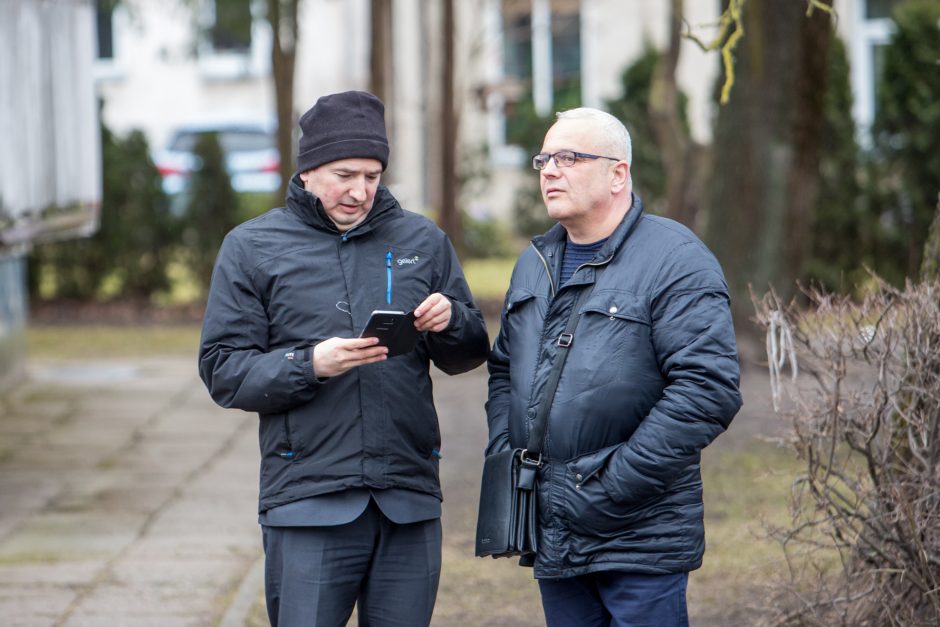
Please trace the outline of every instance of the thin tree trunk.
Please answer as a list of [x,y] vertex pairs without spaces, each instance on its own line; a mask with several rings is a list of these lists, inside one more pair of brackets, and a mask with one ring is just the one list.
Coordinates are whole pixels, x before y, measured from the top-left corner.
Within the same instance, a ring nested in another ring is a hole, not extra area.
[[447,233],[457,250],[458,255],[462,255],[463,243],[461,218],[457,204],[457,196],[458,190],[456,166],[457,120],[455,108],[455,47],[454,0],[444,0],[442,39],[444,54],[441,89],[441,123],[442,199],[440,218],[441,228]]
[[279,192],[279,198],[285,198],[289,180],[294,168],[293,127],[294,123],[293,106],[293,84],[298,30],[297,17],[299,0],[268,0],[268,18],[272,31],[272,63],[278,128],[277,133],[277,143],[280,155],[281,186]]
[[701,172],[703,165],[703,151],[692,139],[681,118],[679,93],[676,77],[676,70],[680,55],[683,0],[671,0],[669,47],[661,57],[654,73],[650,94],[649,112],[652,129],[663,155],[668,216],[694,229],[704,182]]
[[388,105],[390,101],[389,95],[389,81],[391,77],[391,4],[389,0],[371,0],[371,15],[370,88],[371,92]]
[[[803,263],[809,253],[810,231],[819,189],[819,169],[821,146],[825,117],[825,99],[829,65],[826,61],[832,34],[832,28],[829,13],[816,10],[812,16],[801,21],[799,45],[799,70],[795,76],[792,122],[792,162],[787,189],[789,197],[783,254],[784,261],[779,280],[782,285],[791,285],[800,278]],[[830,5],[833,0],[821,0]]]

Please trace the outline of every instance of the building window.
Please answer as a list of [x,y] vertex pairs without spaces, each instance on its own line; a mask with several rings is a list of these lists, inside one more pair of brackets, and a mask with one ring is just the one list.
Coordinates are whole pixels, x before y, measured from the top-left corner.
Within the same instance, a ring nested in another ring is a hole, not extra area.
[[580,85],[581,63],[581,40],[580,36],[581,28],[580,13],[577,0],[552,0],[551,25],[552,49],[552,69],[553,91],[555,99],[562,97],[568,91],[575,87]]
[[202,0],[199,16],[201,35],[198,51],[199,65],[202,76],[209,80],[238,80],[263,76],[269,73],[271,36],[269,27],[265,18],[266,10],[266,0]]
[[496,95],[489,103],[491,114],[498,119],[492,126],[491,143],[511,158],[496,160],[507,161],[525,160],[524,152],[511,147],[531,148],[523,145],[531,141],[532,124],[544,128],[544,118],[560,107],[565,109],[580,105],[581,45],[580,0],[498,0],[497,30],[501,44],[501,66],[495,77]]
[[889,45],[895,29],[890,17],[893,9],[900,0],[855,0],[858,4],[856,14],[860,17],[855,25],[852,43],[852,79],[854,94],[854,116],[859,128],[862,144],[870,143],[870,129],[876,116],[876,93],[882,72],[884,50]]
[[248,52],[251,47],[251,36],[252,18],[250,0],[214,0],[212,22],[208,33],[213,49],[217,51]]
[[96,28],[95,39],[95,61],[93,65],[93,72],[96,82],[105,83],[121,80],[124,74],[121,64],[121,57],[120,34],[126,22],[126,12],[121,6],[121,0],[96,0],[90,5],[94,7],[94,20]]
[[97,60],[114,60],[114,30],[113,25],[115,0],[97,0],[96,5],[97,49]]

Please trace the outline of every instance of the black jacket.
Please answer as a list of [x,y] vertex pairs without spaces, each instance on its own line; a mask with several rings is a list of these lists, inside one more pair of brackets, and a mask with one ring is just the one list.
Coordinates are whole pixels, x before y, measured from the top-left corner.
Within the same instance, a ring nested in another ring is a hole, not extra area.
[[[704,549],[702,488],[699,464],[701,450],[727,427],[740,406],[739,369],[726,285],[716,259],[688,229],[670,220],[643,214],[640,199],[634,196],[634,206],[591,262],[580,267],[564,287],[557,289],[558,270],[565,244],[565,230],[558,224],[522,254],[514,270],[501,321],[501,328],[489,361],[489,451],[525,447],[529,429],[558,351],[555,343],[580,292],[593,286],[580,318],[549,417],[538,491],[540,534],[535,576],[554,579],[605,570],[655,574],[685,572],[700,566]],[[606,266],[595,285],[596,268]]]
[[[325,214],[318,199],[305,191],[295,176],[291,183],[286,207],[273,210],[234,229],[226,236],[216,261],[203,325],[199,362],[200,374],[214,400],[223,407],[259,412],[261,461],[259,511],[308,497],[354,487],[407,488],[441,497],[438,474],[439,427],[432,397],[429,360],[449,375],[471,370],[485,360],[489,345],[483,319],[473,300],[448,237],[427,218],[403,210],[384,186],[378,189],[373,207],[364,222],[341,234]],[[453,303],[451,324],[443,332],[423,334],[415,351],[320,380],[312,368],[312,346],[330,337],[357,337],[374,309],[410,311],[434,291],[445,294]]]

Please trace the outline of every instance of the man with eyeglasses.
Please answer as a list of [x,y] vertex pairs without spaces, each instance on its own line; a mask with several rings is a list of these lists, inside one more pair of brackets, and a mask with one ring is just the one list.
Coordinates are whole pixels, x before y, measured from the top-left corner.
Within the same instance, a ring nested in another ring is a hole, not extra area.
[[[488,454],[507,449],[524,449],[553,365],[565,349],[568,353],[548,416],[537,486],[539,530],[536,555],[522,557],[521,565],[534,565],[548,626],[687,625],[686,592],[688,573],[700,566],[705,551],[700,451],[727,428],[740,407],[739,368],[726,283],[717,260],[688,228],[665,218],[644,214],[641,199],[632,192],[630,135],[619,120],[600,110],[583,108],[562,112],[545,137],[541,152],[533,157],[546,210],[558,223],[523,252],[514,269],[501,320],[501,328],[489,359]],[[563,332],[572,312],[578,323],[570,337]],[[586,301],[573,313],[577,299],[587,289]]]

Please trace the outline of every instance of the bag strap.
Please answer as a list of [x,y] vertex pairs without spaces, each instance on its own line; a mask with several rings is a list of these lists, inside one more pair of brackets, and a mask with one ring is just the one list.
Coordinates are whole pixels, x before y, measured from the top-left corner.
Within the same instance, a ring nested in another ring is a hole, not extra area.
[[569,315],[565,329],[557,338],[556,345],[559,349],[556,353],[556,359],[549,376],[543,396],[530,430],[526,449],[522,457],[523,462],[541,464],[541,455],[548,418],[560,377],[571,346],[574,340],[574,332],[580,317],[580,310],[592,292],[600,277],[602,271],[606,265],[596,267],[593,284],[582,290]]

